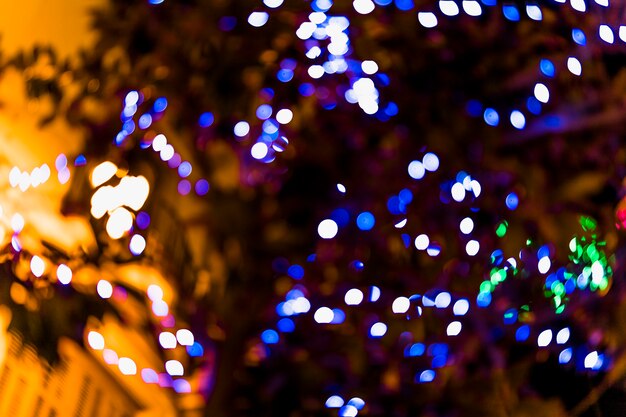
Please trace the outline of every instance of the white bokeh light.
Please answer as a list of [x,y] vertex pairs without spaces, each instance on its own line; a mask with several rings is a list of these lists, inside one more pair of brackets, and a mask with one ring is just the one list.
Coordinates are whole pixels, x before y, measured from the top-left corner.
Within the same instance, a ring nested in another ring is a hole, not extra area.
[[542,17],[542,12],[538,5],[531,4],[527,4],[526,7],[526,12],[529,17],[533,20],[537,21],[541,21],[543,16]]
[[384,323],[380,322],[376,322],[378,323],[373,324],[370,329],[370,335],[373,337],[381,337],[385,335],[387,331],[387,327]]
[[480,16],[482,13],[482,9],[480,5],[477,1],[473,0],[463,0],[462,3],[462,7],[465,12],[466,13],[470,16],[475,16],[473,17]]
[[255,27],[259,27],[263,26],[267,22],[269,18],[269,14],[265,12],[253,12],[249,15],[248,19],[248,23],[252,26]]
[[427,249],[430,242],[429,237],[425,234],[419,234],[415,239],[414,244],[417,250],[423,250]]
[[149,299],[153,301],[162,300],[162,299],[164,295],[163,289],[158,285],[154,284],[150,284],[147,289],[146,293],[147,293]]
[[269,150],[268,145],[262,142],[256,142],[252,147],[250,152],[252,157],[258,160],[265,158],[268,154]]
[[472,232],[474,228],[474,223],[472,219],[468,217],[462,219],[459,227],[461,232],[466,235]]
[[562,329],[557,333],[556,340],[557,344],[564,344],[568,342],[570,335],[570,331],[567,327]]
[[240,121],[235,124],[235,125],[233,129],[234,134],[238,137],[242,137],[246,136],[249,132],[250,128],[249,124],[245,121]]
[[404,227],[407,223],[408,221],[409,220],[405,218],[394,225],[394,227],[399,229]]
[[119,207],[111,212],[110,216],[107,221],[106,226],[106,231],[111,239],[119,239],[128,231],[132,228],[133,222],[133,216],[125,207]]
[[619,27],[618,35],[620,39],[624,42],[626,42],[626,26],[623,25]]
[[393,313],[400,314],[406,313],[409,310],[410,306],[410,301],[408,298],[404,297],[398,297],[393,301],[392,305],[392,309]]
[[163,149],[167,144],[167,139],[163,134],[159,134],[154,137],[154,138],[152,142],[152,147],[154,151],[159,152],[163,150]]
[[534,88],[534,94],[538,101],[542,102],[543,103],[547,103],[549,100],[550,94],[548,88],[542,83],[537,83]]
[[582,74],[582,66],[580,62],[577,58],[573,57],[569,57],[567,63],[568,70],[573,74],[579,76]]
[[125,357],[121,357],[123,358],[119,358],[118,365],[120,372],[124,375],[135,375],[137,371],[137,368],[135,363],[132,359]]
[[451,188],[451,195],[453,199],[457,202],[461,202],[465,198],[466,192],[465,188],[464,187],[461,183],[457,182],[456,181]]
[[452,321],[447,327],[446,332],[448,336],[456,336],[461,333],[462,328],[462,324],[458,321]]
[[476,240],[470,240],[466,245],[466,253],[470,256],[475,256],[478,252],[480,248],[480,243]]
[[551,265],[551,261],[549,257],[545,256],[538,261],[538,271],[542,274],[546,274],[550,269]]
[[166,332],[161,332],[159,335],[159,343],[163,349],[174,349],[177,345],[177,339],[175,335],[173,333],[165,331]]
[[31,258],[30,267],[32,274],[37,277],[41,277],[45,271],[45,264],[43,260],[38,256],[34,256]]
[[330,219],[326,219],[321,221],[319,225],[317,230],[319,235],[322,239],[332,239],[337,235],[338,231],[338,225],[334,220]]
[[180,361],[174,360],[168,360],[165,364],[165,368],[167,373],[171,376],[181,376],[184,374],[184,370],[183,366]]
[[361,63],[361,65],[362,71],[366,74],[370,75],[375,74],[378,70],[378,65],[375,61],[371,60],[366,60]]
[[325,73],[324,68],[320,65],[313,65],[309,67],[308,71],[307,71],[310,77],[314,79],[318,79],[322,77]]
[[72,279],[72,271],[68,266],[64,264],[60,264],[57,268],[56,275],[57,273],[57,278],[60,283],[66,285],[70,283]]
[[614,44],[615,37],[613,31],[608,25],[603,24],[599,26],[599,37],[604,41],[610,44]]
[[585,12],[586,11],[586,7],[585,0],[570,0],[572,8],[577,11],[581,12]]
[[344,300],[347,305],[358,305],[363,301],[364,297],[363,292],[360,290],[355,288],[351,288],[353,289],[348,290],[345,295]]
[[131,252],[135,255],[140,255],[145,250],[146,244],[145,238],[142,235],[134,234],[130,240],[129,244],[129,248]]
[[586,355],[586,356],[584,360],[584,367],[588,369],[590,369],[594,367],[598,359],[598,355],[596,351],[593,351]]
[[438,22],[437,18],[435,14],[431,12],[419,12],[418,15],[418,20],[420,24],[426,28],[432,28],[436,26]]
[[525,127],[526,123],[525,117],[523,113],[517,110],[513,110],[510,115],[510,119],[511,125],[517,129],[522,129]]
[[314,320],[318,323],[322,324],[326,324],[331,323],[334,317],[334,313],[333,312],[330,308],[326,307],[319,307],[314,314]]
[[439,158],[433,153],[430,152],[425,154],[422,160],[422,163],[425,169],[426,170],[432,172],[436,171],[439,167]]
[[459,299],[454,303],[453,307],[453,311],[454,315],[458,316],[462,316],[466,314],[469,310],[470,304],[469,306],[469,301],[466,299]]
[[598,351],[593,351],[586,355],[586,356],[584,360],[584,367],[587,369],[595,369],[599,368],[599,364],[601,367],[601,360],[597,352]]
[[100,297],[104,299],[107,299],[111,297],[113,293],[113,287],[109,281],[103,279],[98,281],[97,286],[97,292]]
[[410,177],[414,179],[420,179],[424,177],[426,171],[422,163],[422,162],[416,160],[409,163],[408,168],[408,172]]
[[186,329],[181,329],[176,332],[176,338],[179,344],[183,346],[190,346],[194,344],[194,338],[193,334],[190,330]]
[[458,15],[460,11],[458,6],[455,1],[449,0],[440,0],[439,5],[441,11],[444,15],[449,16],[454,16]]
[[21,214],[17,213],[12,216],[10,221],[12,230],[16,233],[20,233],[23,229],[25,225],[25,221],[23,216]]
[[282,109],[277,112],[276,117],[277,122],[281,124],[287,124],[291,122],[293,118],[293,113],[291,110],[287,109]]
[[541,332],[538,337],[537,342],[538,346],[541,347],[545,347],[549,345],[552,340],[552,331],[548,329]]
[[99,333],[95,331],[90,331],[87,338],[89,346],[93,349],[96,350],[103,350],[105,346],[105,344],[104,337]]
[[281,6],[283,4],[284,0],[263,0],[263,2],[267,7],[272,8],[277,8]]
[[[105,161],[100,164],[94,168],[91,174],[90,178],[92,187],[97,187],[101,185],[113,177],[116,173],[118,169],[116,165],[109,161]],[[154,146],[154,140],[153,143]]]
[[174,155],[175,151],[172,145],[168,144],[167,144],[161,149],[160,154],[160,156],[161,160],[166,162],[170,160]]
[[440,292],[435,298],[435,306],[438,308],[446,308],[450,305],[451,301],[451,297],[450,293],[446,292]]
[[353,2],[353,6],[355,10],[356,11],[360,14],[368,14],[375,10],[375,4],[370,0],[354,0]]

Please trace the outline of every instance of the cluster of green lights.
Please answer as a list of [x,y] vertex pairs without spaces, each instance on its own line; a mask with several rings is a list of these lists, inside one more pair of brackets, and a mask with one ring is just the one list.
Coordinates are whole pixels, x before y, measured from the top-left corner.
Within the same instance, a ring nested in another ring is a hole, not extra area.
[[565,284],[559,281],[553,281],[550,287],[545,293],[546,297],[551,298],[554,305],[556,314],[561,314],[565,309],[567,299],[566,295],[567,293],[566,289]]
[[517,261],[513,258],[509,258],[505,263],[502,250],[498,249],[492,253],[490,260],[492,267],[489,274],[489,278],[484,280],[480,285],[480,291],[478,297],[479,305],[483,306],[488,305],[491,299],[491,294],[496,288],[500,284],[506,280],[510,276],[518,275]]
[[[613,260],[607,256],[604,250],[606,242],[599,240],[595,231],[598,223],[592,218],[584,216],[579,219],[583,232],[583,236],[574,236],[569,243],[570,254],[569,258],[572,263],[569,267],[562,267],[546,277],[544,295],[551,300],[557,314],[561,314],[565,309],[569,294],[576,290],[605,291],[609,286],[612,276],[611,264]],[[520,270],[515,259],[510,257],[505,263],[502,250],[498,249],[492,253],[490,260],[491,268],[487,279],[481,282],[477,299],[479,306],[486,306],[490,304],[493,293],[498,286],[510,277],[519,275]],[[538,253],[545,252],[539,263],[540,272],[545,273],[551,268],[549,259],[544,246]],[[496,227],[495,234],[501,238],[505,236],[509,225],[506,220],[502,220]],[[533,243],[532,239],[527,239],[526,245],[530,247]],[[505,320],[513,317],[505,317]]]
[[546,279],[546,285],[545,296],[552,299],[557,314],[563,313],[566,304],[567,296],[577,288],[580,290],[603,291],[607,289],[612,278],[612,269],[610,265],[612,261],[603,250],[606,242],[599,240],[595,231],[597,224],[595,220],[590,217],[582,217],[579,222],[584,232],[591,233],[590,236],[574,236],[569,243],[570,254],[569,259],[573,263],[575,271],[560,268],[555,274],[549,275]]
[[[571,253],[569,259],[576,265],[583,268],[576,279],[576,284],[579,289],[584,289],[588,288],[592,291],[603,291],[607,289],[612,278],[612,269],[611,267],[612,259],[608,257],[603,249],[607,242],[598,240],[597,235],[594,233],[589,238],[585,237],[573,237],[568,245]],[[591,232],[595,232],[596,222],[589,217],[582,217],[580,221],[583,230]]]
[[506,266],[503,268],[497,267],[493,267],[490,272],[489,276],[489,280],[483,281],[480,287],[481,292],[487,292],[485,291],[493,292],[498,285],[502,283],[511,275],[516,275],[518,272],[517,268],[513,268]]

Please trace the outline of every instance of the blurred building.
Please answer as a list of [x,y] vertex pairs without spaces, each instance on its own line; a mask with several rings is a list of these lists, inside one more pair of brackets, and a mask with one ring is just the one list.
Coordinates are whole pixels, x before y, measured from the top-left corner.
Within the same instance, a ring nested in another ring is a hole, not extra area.
[[[203,383],[212,369],[211,357],[196,343],[188,347],[174,340],[174,347],[164,348],[160,333],[176,334],[179,324],[174,321],[179,286],[194,292],[199,270],[191,255],[186,230],[168,198],[154,192],[147,203],[153,211],[149,229],[141,237],[149,243],[139,257],[130,252],[127,232],[120,240],[108,239],[107,218],[96,219],[89,215],[89,201],[98,188],[90,183],[90,175],[101,160],[73,164],[83,145],[84,134],[58,119],[43,129],[38,128],[38,121],[49,109],[48,103],[26,98],[23,89],[25,75],[7,70],[0,78],[0,101],[4,102],[0,116],[0,254],[4,268],[0,307],[5,304],[0,321],[0,416],[31,417],[146,417],[199,416],[204,404]],[[16,331],[7,330],[12,317],[19,316],[22,324],[35,320],[35,328],[42,323],[53,323],[50,329],[39,329],[38,348],[54,349],[59,335],[57,362],[44,359],[31,340],[20,333],[20,324],[12,326]],[[129,173],[127,165],[106,180],[115,187],[124,178],[140,178],[143,173],[152,181],[157,173],[149,165]],[[166,369],[168,361],[185,368],[184,374]],[[103,314],[81,311],[81,305],[92,305]],[[98,285],[104,280],[111,289],[111,294],[104,294]],[[161,291],[158,300],[150,298],[150,286]],[[63,310],[58,316],[48,317],[51,308]],[[190,362],[200,355],[201,367]],[[72,297],[84,299],[71,306]],[[174,272],[178,287],[170,284]],[[58,297],[66,289],[73,292]],[[190,359],[189,348],[196,349]]]
[[129,417],[137,415],[138,411],[145,407],[139,404],[119,382],[115,380],[111,373],[74,342],[66,339],[59,346],[61,361],[57,366],[51,367],[39,357],[34,349],[23,345],[18,335],[4,331],[1,336],[4,346],[3,359],[0,363],[0,415],[18,417]]

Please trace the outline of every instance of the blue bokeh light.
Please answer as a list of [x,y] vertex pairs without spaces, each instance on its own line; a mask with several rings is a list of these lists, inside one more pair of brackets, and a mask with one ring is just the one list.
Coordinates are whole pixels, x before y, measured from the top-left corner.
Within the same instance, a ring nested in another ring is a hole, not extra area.
[[292,80],[294,75],[294,74],[293,70],[284,68],[280,69],[277,73],[277,79],[282,82],[288,82]]
[[512,192],[507,195],[505,202],[506,206],[511,210],[515,210],[518,206],[519,202],[519,199],[516,193]]
[[572,38],[574,42],[582,46],[586,45],[586,37],[583,31],[579,29],[576,28],[572,30]]
[[541,102],[534,97],[534,96],[530,96],[527,100],[526,106],[531,113],[535,115],[539,115],[541,113],[542,107]]
[[395,0],[395,4],[398,9],[403,11],[407,11],[412,9],[414,8],[414,4],[413,0]]
[[516,330],[515,337],[518,342],[522,342],[527,340],[529,338],[530,334],[530,327],[527,325],[522,325]]
[[257,108],[256,113],[257,118],[264,120],[268,119],[272,114],[273,110],[271,106],[268,104],[262,104]]
[[289,276],[295,279],[302,279],[304,276],[304,269],[301,265],[293,264],[295,265],[291,265],[288,269],[287,272]]
[[214,122],[214,115],[210,112],[204,112],[199,116],[198,123],[201,127],[205,128],[211,126]]
[[375,223],[375,218],[373,214],[369,212],[363,212],[358,215],[358,216],[356,220],[357,226],[360,230],[366,231],[370,230],[374,227]]
[[180,177],[184,178],[188,177],[191,173],[192,172],[192,168],[191,164],[187,161],[183,161],[178,167],[178,173]]
[[285,333],[293,332],[295,329],[295,324],[292,319],[287,318],[283,318],[278,321],[277,326],[278,330]]
[[209,190],[210,186],[207,180],[205,179],[200,179],[196,182],[195,186],[195,190],[197,195],[202,196],[207,194]]
[[159,113],[163,112],[167,107],[168,103],[167,99],[164,97],[160,97],[155,100],[153,107],[154,112]]
[[423,383],[431,382],[434,380],[435,376],[435,371],[431,370],[426,370],[422,372],[421,372],[418,378],[418,382]]
[[477,299],[477,305],[480,307],[486,307],[490,305],[492,298],[492,297],[491,293],[487,292],[482,292],[478,294]]
[[540,70],[545,76],[550,77],[554,77],[555,75],[555,67],[552,61],[548,59],[541,59],[540,64],[539,63]]
[[511,21],[519,21],[520,19],[520,15],[519,11],[515,5],[510,4],[507,4],[503,5],[503,13],[506,19],[510,20]]
[[497,126],[499,123],[499,116],[496,110],[495,110],[491,108],[486,108],[483,116],[486,123],[491,126]]
[[192,357],[199,357],[203,356],[204,352],[204,351],[203,347],[197,342],[195,342],[191,345],[186,347],[187,353]]
[[267,329],[261,334],[261,338],[265,344],[274,344],[278,343],[279,339],[279,335],[276,331],[271,329]]
[[147,129],[152,123],[152,117],[151,115],[146,113],[141,116],[140,117],[138,121],[138,125],[140,129]]

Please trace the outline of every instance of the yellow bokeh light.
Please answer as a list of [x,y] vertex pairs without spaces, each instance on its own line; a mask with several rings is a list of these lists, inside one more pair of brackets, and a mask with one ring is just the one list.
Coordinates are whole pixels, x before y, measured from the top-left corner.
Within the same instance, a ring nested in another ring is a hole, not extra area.
[[17,304],[22,305],[26,303],[28,296],[27,290],[20,284],[16,282],[11,284],[10,291],[10,295],[12,300]]

